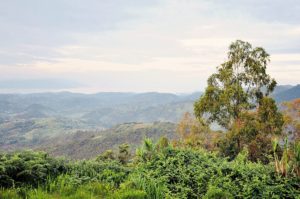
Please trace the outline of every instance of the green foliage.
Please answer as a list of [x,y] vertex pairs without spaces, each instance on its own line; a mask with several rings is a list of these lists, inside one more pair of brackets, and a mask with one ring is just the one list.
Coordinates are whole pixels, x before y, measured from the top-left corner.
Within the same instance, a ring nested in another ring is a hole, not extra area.
[[[253,48],[250,43],[238,40],[230,45],[228,55],[228,60],[219,67],[218,68],[218,72],[210,76],[207,82],[208,85],[203,96],[195,103],[194,108],[195,115],[200,119],[205,113],[209,113],[207,121],[210,123],[215,121],[225,128],[229,130],[235,119],[241,118],[241,114],[245,111],[250,110],[257,106],[260,100],[274,90],[277,82],[269,76],[266,72],[267,63],[269,62],[269,54],[261,47]],[[263,91],[264,87],[267,91]]]
[[257,113],[258,121],[260,126],[259,127],[261,132],[266,135],[271,134],[280,135],[282,132],[282,128],[284,123],[283,116],[278,110],[277,107],[275,100],[271,98],[265,97],[260,100],[260,102]]
[[166,186],[163,183],[156,179],[151,178],[150,176],[144,175],[139,172],[134,172],[136,173],[132,174],[126,182],[121,185],[124,187],[129,187],[134,189],[143,190],[146,194],[145,198],[148,199],[158,199],[165,198],[165,194],[167,190]]
[[58,176],[58,175],[67,171],[66,163],[62,160],[49,157],[46,153],[42,152],[25,151],[23,152],[19,152],[3,154],[0,155],[0,187],[12,187],[24,185],[29,185],[36,186],[40,183],[44,183],[49,176],[54,177]]
[[127,144],[123,144],[119,146],[119,152],[118,157],[119,161],[123,164],[125,164],[129,161],[130,155],[130,146]]
[[144,191],[131,188],[122,188],[119,190],[114,194],[113,194],[112,198],[117,199],[146,199],[147,197],[146,191],[145,193]]
[[299,177],[300,177],[300,142],[296,142],[293,147],[294,148],[293,155],[292,163],[293,167],[291,168],[293,168],[293,172]]
[[260,161],[264,163],[268,163],[272,152],[271,141],[272,136],[277,135],[281,135],[284,123],[283,116],[278,110],[275,101],[268,96],[274,89],[276,85],[276,81],[269,76],[266,72],[267,63],[269,62],[269,56],[265,50],[259,47],[253,48],[250,43],[238,40],[230,45],[228,55],[228,60],[219,67],[217,73],[211,75],[208,80],[208,85],[204,94],[194,105],[194,111],[196,116],[200,121],[205,119],[209,123],[216,122],[227,130],[225,138],[220,140],[218,144],[221,154],[230,158],[234,159],[238,153],[247,148],[249,152],[249,159],[253,161]]
[[138,167],[133,173],[133,180],[129,178],[131,182],[139,181],[133,184],[142,184],[141,189],[145,191],[154,199],[156,191],[152,196],[148,187],[155,187],[151,184],[155,182],[156,186],[161,185],[160,193],[164,195],[155,198],[197,198],[201,197],[212,198],[268,198],[276,197],[281,198],[294,198],[300,194],[298,189],[299,179],[295,178],[283,178],[277,175],[272,165],[263,165],[259,163],[252,163],[247,160],[247,153],[243,152],[234,160],[230,162],[225,159],[216,156],[215,154],[206,152],[202,150],[195,151],[191,149],[175,149],[168,147],[161,152],[158,152],[150,159],[146,162],[141,162]]
[[203,198],[206,199],[230,199],[234,197],[229,193],[231,192],[227,191],[226,191],[214,186],[209,186],[207,192],[204,196]]
[[145,138],[141,147],[136,150],[136,159],[139,161],[146,161],[151,159],[154,155],[156,151],[155,150],[155,145],[152,141],[151,139],[147,138]]
[[161,137],[158,141],[156,145],[156,150],[160,151],[169,146],[169,142],[168,138],[165,137]]
[[272,143],[273,148],[274,164],[276,172],[281,175],[286,176],[293,175],[299,178],[300,176],[300,143],[298,142],[294,143],[294,145],[290,145],[288,144],[288,140],[286,137],[285,140],[283,147],[282,145],[282,150],[283,152],[280,159],[277,152],[280,147],[278,139],[274,139]]
[[[300,196],[299,186],[300,182],[299,178],[290,174],[288,178],[277,174],[274,168],[273,164],[264,165],[260,163],[253,163],[248,160],[248,154],[246,150],[242,151],[234,160],[229,161],[225,158],[218,157],[216,154],[199,149],[195,150],[187,148],[174,148],[167,143],[167,140],[163,139],[159,142],[155,144],[150,139],[146,139],[141,147],[143,153],[137,154],[134,164],[128,164],[127,166],[116,160],[95,160],[71,162],[67,162],[51,158],[42,153],[32,152],[17,153],[16,157],[31,157],[32,158],[22,158],[20,165],[24,165],[28,161],[39,160],[47,157],[46,162],[50,165],[58,165],[51,162],[59,162],[64,166],[65,170],[59,174],[56,169],[50,169],[46,178],[37,185],[31,178],[27,183],[17,183],[14,180],[14,187],[8,188],[6,184],[1,184],[0,198],[47,198],[51,199],[58,198],[84,198],[106,198],[110,199],[121,198],[139,199],[186,198],[296,198]],[[8,164],[16,162],[5,161],[1,170],[2,173],[11,166]],[[13,154],[2,154],[0,158],[7,157],[15,157]],[[37,180],[45,176],[41,173],[36,173],[41,175]]]
[[1,182],[0,187],[4,188],[11,187],[10,189],[2,189],[0,192],[0,198],[58,198],[56,197],[65,198],[124,198],[120,196],[127,196],[127,198],[142,198],[146,195],[143,191],[132,189],[118,189],[119,185],[125,181],[130,172],[130,168],[124,167],[119,161],[109,160],[94,160],[70,162],[63,160],[51,158],[45,153],[39,152],[26,151],[24,152],[1,154]]
[[130,168],[126,167],[125,167],[118,161],[98,161],[91,160],[87,161],[80,161],[69,165],[69,167],[68,174],[71,176],[75,178],[74,183],[82,184],[86,182],[93,181],[99,181],[111,184],[111,185],[116,187],[124,181],[130,172]]
[[111,150],[107,150],[105,151],[101,154],[98,156],[97,156],[96,160],[99,161],[114,160],[115,158],[114,152]]
[[234,123],[229,131],[227,132],[224,140],[221,140],[220,145],[221,153],[225,156],[229,156],[232,160],[243,148],[247,148],[249,152],[249,159],[253,161],[260,161],[264,163],[268,163],[270,161],[269,157],[272,153],[272,149],[271,142],[273,136],[280,136],[282,132],[283,122],[283,118],[282,114],[278,111],[274,100],[270,98],[265,97],[261,99],[260,104],[257,111],[246,112],[242,114],[240,118],[236,121]]

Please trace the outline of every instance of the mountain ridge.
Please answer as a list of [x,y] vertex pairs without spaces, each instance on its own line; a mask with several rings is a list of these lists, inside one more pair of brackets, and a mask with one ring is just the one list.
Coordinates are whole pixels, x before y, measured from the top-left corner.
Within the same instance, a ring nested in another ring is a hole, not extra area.
[[[49,139],[54,141],[58,137],[70,136],[74,135],[78,132],[103,132],[124,123],[143,123],[150,124],[156,122],[176,124],[185,112],[193,112],[193,103],[201,96],[201,92],[186,94],[160,93],[159,92],[139,93],[107,92],[91,94],[85,94],[64,92],[58,93],[18,94],[0,94],[0,149],[16,149],[26,147],[30,148],[39,146],[44,143]],[[277,86],[272,96],[279,104],[285,100],[289,101],[295,98],[300,98],[300,85],[294,86],[287,85]]]

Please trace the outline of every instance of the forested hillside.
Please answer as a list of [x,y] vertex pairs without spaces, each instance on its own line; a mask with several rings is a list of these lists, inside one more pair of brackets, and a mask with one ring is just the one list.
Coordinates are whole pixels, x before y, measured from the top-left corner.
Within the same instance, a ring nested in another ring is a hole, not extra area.
[[156,122],[154,123],[133,123],[121,124],[109,129],[102,131],[79,131],[73,134],[61,135],[45,141],[39,145],[36,145],[35,149],[46,151],[55,156],[62,156],[73,159],[89,159],[93,158],[107,150],[117,151],[119,146],[125,143],[130,145],[130,152],[134,152],[141,143],[144,138],[150,138],[156,142],[161,136],[163,136],[169,139],[175,139],[178,137],[176,133],[176,126],[174,123],[164,122]]

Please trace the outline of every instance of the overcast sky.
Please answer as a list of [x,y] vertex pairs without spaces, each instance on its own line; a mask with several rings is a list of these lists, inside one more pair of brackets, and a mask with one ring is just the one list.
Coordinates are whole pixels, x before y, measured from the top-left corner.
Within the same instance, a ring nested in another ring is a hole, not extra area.
[[144,92],[148,91],[171,92],[190,92],[204,90],[208,76],[215,71],[216,66],[225,61],[227,49],[230,43],[237,39],[248,41],[254,46],[263,46],[271,55],[271,62],[267,71],[281,84],[300,84],[300,0],[251,0],[247,1],[233,0],[78,0],[1,0],[0,16],[0,92],[20,92],[65,90],[80,92],[123,91]]

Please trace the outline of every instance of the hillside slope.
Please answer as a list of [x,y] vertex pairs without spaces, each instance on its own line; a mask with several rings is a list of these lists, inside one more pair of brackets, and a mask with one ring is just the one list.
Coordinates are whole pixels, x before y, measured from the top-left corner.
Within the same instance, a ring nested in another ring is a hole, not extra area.
[[[201,96],[200,92],[179,95],[167,93],[107,93],[83,94],[64,92],[59,93],[16,94],[0,94],[0,149],[11,150],[22,148],[33,148],[38,146],[50,139],[54,139],[60,136],[71,136],[78,131],[97,132],[102,130],[111,128],[119,124],[137,122],[141,123],[166,122],[177,123],[185,112],[193,112],[193,103]],[[274,99],[279,103],[283,101],[300,98],[300,85],[295,86],[285,85],[283,86],[277,86],[273,94]],[[74,140],[72,137],[68,139]],[[73,136],[80,136],[76,134]]]
[[130,145],[132,151],[134,151],[138,145],[140,145],[143,139],[147,137],[157,141],[162,135],[170,139],[173,139],[177,137],[176,132],[176,126],[174,123],[164,122],[155,122],[153,123],[130,123],[118,125],[110,129],[102,131],[79,131],[74,134],[64,135],[59,136],[48,140],[42,143],[38,148],[46,151],[53,155],[58,156],[64,156],[68,158],[77,159],[87,159],[93,157],[100,154],[106,150],[111,149],[117,151],[119,145],[126,143]]

